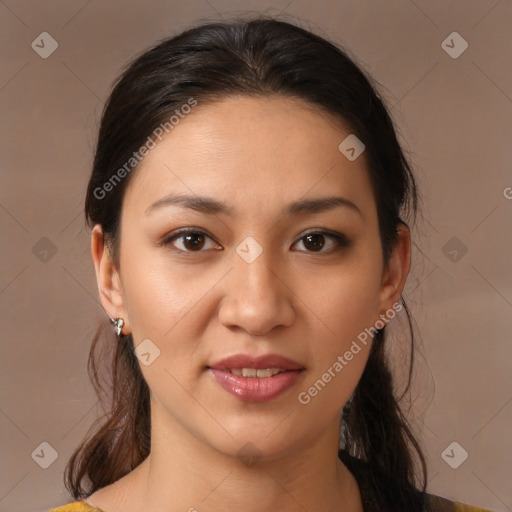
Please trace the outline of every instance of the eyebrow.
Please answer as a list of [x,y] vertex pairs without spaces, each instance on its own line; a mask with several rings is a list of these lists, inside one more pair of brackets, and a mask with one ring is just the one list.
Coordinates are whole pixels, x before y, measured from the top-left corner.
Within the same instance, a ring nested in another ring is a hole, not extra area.
[[[169,195],[154,202],[146,209],[145,214],[148,215],[161,208],[169,206],[177,206],[190,209],[207,214],[224,214],[230,216],[234,215],[234,210],[225,204],[210,197],[191,195]],[[307,199],[303,199],[290,203],[285,210],[285,214],[294,215],[305,213],[317,213],[331,210],[337,207],[346,207],[362,215],[361,211],[355,203],[343,197],[337,196],[328,196],[319,198]]]

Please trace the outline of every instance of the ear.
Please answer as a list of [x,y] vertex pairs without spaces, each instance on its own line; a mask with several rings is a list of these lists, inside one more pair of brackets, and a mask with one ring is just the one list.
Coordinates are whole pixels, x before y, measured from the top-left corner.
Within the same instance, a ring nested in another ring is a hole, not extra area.
[[409,272],[411,260],[411,239],[409,227],[404,223],[400,223],[397,227],[398,234],[397,241],[387,264],[384,268],[381,285],[380,298],[380,312],[382,321],[386,321],[383,315],[392,308],[393,304],[399,302],[402,293],[405,286],[406,280]]
[[95,269],[98,288],[101,302],[106,313],[112,318],[123,318],[124,322],[122,333],[126,335],[130,332],[120,275],[112,260],[107,247],[104,242],[104,238],[102,228],[100,224],[96,224],[92,230],[91,243],[91,254]]

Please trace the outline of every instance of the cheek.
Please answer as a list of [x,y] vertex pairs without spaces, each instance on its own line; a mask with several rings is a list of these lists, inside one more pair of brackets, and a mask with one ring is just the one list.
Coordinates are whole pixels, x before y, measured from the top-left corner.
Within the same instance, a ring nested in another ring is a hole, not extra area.
[[[222,269],[199,270],[199,266],[173,263],[166,251],[152,248],[140,248],[122,262],[123,286],[125,290],[125,300],[135,346],[146,338],[153,340],[162,350],[171,351],[174,359],[177,354],[188,355],[196,348],[201,332],[207,324],[209,315],[214,314],[214,309],[208,294],[222,276]],[[130,254],[128,250],[124,254]]]
[[[145,380],[156,397],[164,403],[182,404],[177,409],[187,410],[190,406],[189,395],[182,386],[186,383],[186,389],[195,393],[195,387],[204,369],[197,352],[207,325],[209,315],[214,314],[213,309],[210,305],[207,294],[217,280],[209,274],[185,273],[177,271],[166,258],[161,259],[153,253],[152,258],[146,258],[140,252],[130,266],[126,265],[123,281],[126,291],[126,301],[134,345],[136,348],[148,339],[153,343],[149,345],[152,361],[146,366],[142,358],[140,367]],[[151,261],[151,265],[141,264],[145,261]]]
[[355,338],[361,331],[372,326],[379,316],[380,269],[379,262],[371,258],[354,256],[343,265],[328,270],[322,269],[315,274],[300,278],[297,294],[315,314],[323,327],[323,332],[345,342]]
[[308,298],[308,304],[312,304],[321,322],[312,328],[313,338],[310,355],[310,376],[299,391],[297,398],[299,403],[309,408],[310,414],[317,417],[317,421],[321,423],[337,416],[357,386],[366,365],[372,342],[372,334],[370,328],[375,320],[375,310],[377,306],[375,283],[370,279],[366,280],[358,276],[353,275],[327,281],[322,294],[319,290]]
[[[300,295],[311,310],[307,315],[316,323],[310,328],[314,336],[311,355],[313,379],[306,384],[314,395],[319,397],[317,401],[330,410],[343,405],[355,388],[365,367],[372,341],[372,328],[379,317],[379,297],[381,272],[379,259],[372,256],[367,249],[365,254],[357,254],[343,265],[328,272],[323,271],[313,275],[309,274],[307,280],[302,276]],[[325,391],[321,388],[325,383]]]
[[161,338],[163,334],[173,327],[179,317],[183,315],[189,301],[188,297],[191,293],[191,287],[183,285],[172,266],[167,264],[164,258],[153,250],[140,245],[136,251],[128,236],[121,252],[122,258],[121,264],[126,306],[135,343],[139,342],[141,338],[153,337]]

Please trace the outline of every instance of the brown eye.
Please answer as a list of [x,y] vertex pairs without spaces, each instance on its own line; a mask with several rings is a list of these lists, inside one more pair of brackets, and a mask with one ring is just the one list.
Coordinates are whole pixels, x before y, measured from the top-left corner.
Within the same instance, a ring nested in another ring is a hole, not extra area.
[[324,236],[321,234],[310,234],[303,238],[304,242],[304,246],[309,250],[314,251],[320,251],[325,244]]
[[189,229],[174,234],[166,238],[163,243],[168,246],[172,246],[173,250],[184,252],[202,252],[208,249],[220,249],[221,247],[213,241],[211,237],[205,233]]
[[202,234],[198,233],[191,233],[183,237],[183,243],[184,247],[188,250],[200,250],[204,246],[205,242],[205,238]]
[[301,252],[320,253],[327,253],[351,246],[353,242],[344,235],[340,233],[332,232],[321,230],[322,231],[311,232],[304,235],[293,245],[302,244],[305,248],[300,250]]

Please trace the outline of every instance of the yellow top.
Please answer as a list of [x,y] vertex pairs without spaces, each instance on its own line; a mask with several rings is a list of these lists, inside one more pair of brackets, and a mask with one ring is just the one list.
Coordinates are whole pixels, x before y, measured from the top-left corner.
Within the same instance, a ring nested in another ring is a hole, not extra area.
[[52,509],[48,512],[102,512],[101,510],[90,505],[83,500],[77,501]]
[[[435,496],[431,496],[432,504],[434,505],[433,509],[436,512],[491,512],[485,509],[447,500],[447,499]],[[90,505],[83,500],[77,501],[50,510],[49,512],[104,512]]]
[[[430,505],[433,511],[438,512],[491,512],[489,510],[460,503],[461,502],[452,501],[442,497],[433,495],[429,495],[430,501]],[[90,509],[93,510],[98,510],[96,509]]]

